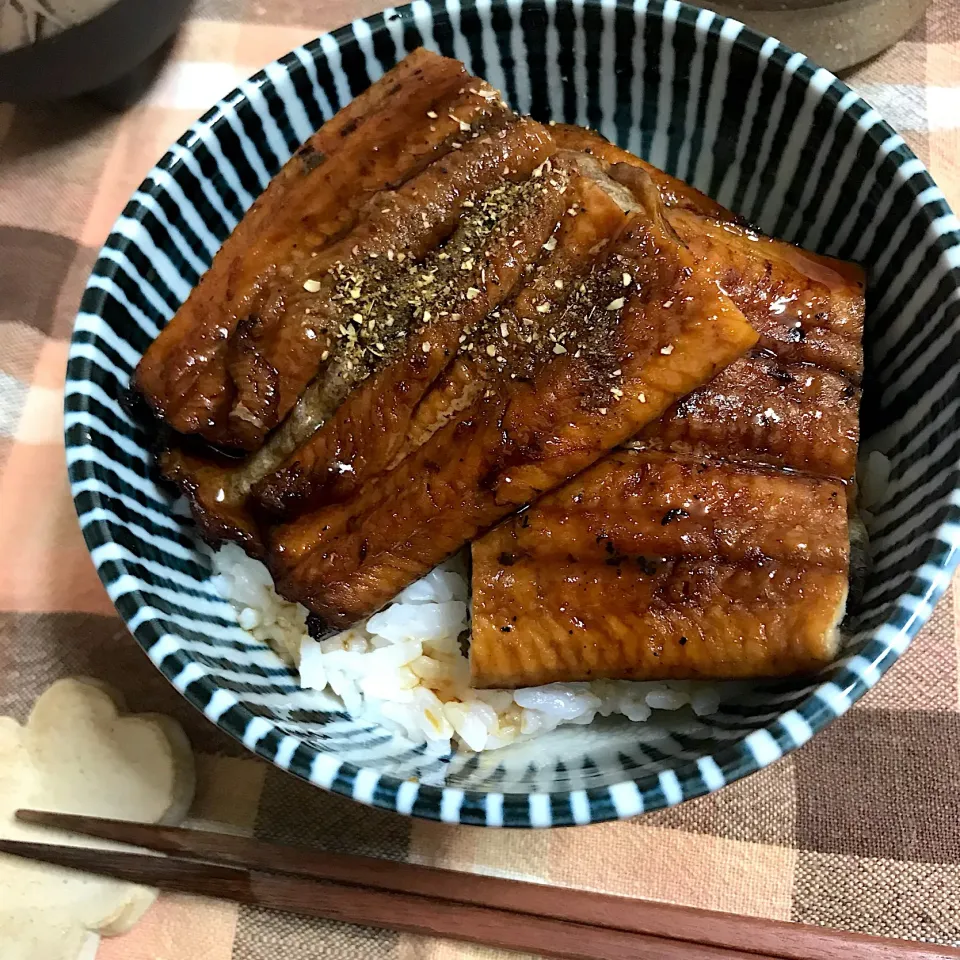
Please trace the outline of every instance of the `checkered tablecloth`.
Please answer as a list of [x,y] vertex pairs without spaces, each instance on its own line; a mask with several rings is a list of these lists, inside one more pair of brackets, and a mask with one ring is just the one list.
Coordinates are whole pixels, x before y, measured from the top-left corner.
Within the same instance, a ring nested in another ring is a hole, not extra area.
[[[146,171],[188,124],[240,79],[319,32],[377,9],[379,0],[204,0],[180,34],[172,57],[140,105],[119,116],[86,101],[17,109],[0,104],[0,713],[23,719],[35,697],[59,675],[94,675],[119,687],[137,709],[165,711],[181,719],[196,748],[200,775],[195,817],[234,825],[257,836],[719,909],[903,937],[960,943],[960,617],[956,589],[949,591],[912,647],[884,681],[847,715],[797,753],[711,797],[629,822],[548,832],[499,832],[426,823],[379,812],[313,789],[253,758],[193,711],[154,669],[118,621],[85,550],[68,492],[61,432],[61,396],[68,341],[82,286],[111,224]],[[495,952],[182,897],[164,896],[130,935],[100,943],[97,960],[361,960],[495,956]],[[924,21],[907,39],[847,78],[902,132],[957,208],[960,198],[960,2],[935,0]]]

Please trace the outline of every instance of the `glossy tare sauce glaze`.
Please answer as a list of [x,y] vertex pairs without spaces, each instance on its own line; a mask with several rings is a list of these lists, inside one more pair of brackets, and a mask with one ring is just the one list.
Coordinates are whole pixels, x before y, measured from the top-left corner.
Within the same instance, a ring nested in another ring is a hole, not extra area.
[[[541,345],[516,369],[504,362],[495,385],[393,469],[369,480],[354,496],[305,515],[272,531],[269,562],[279,589],[339,626],[371,614],[400,590],[497,521],[566,480],[657,418],[674,401],[702,384],[756,342],[756,334],[718,287],[696,270],[695,260],[667,224],[657,191],[650,182],[636,212],[619,217],[619,228],[568,277],[570,284],[542,301]],[[578,216],[583,195],[575,180],[566,188],[558,178],[554,190],[566,198],[557,218]],[[527,274],[529,284],[546,268],[540,259]],[[551,239],[544,244],[554,256],[558,245]],[[503,321],[489,321],[495,336]]]
[[[688,209],[671,209],[666,216],[706,274],[737,305],[761,336],[755,348],[678,402],[629,442],[630,453],[616,454],[474,543],[472,679],[477,686],[516,686],[585,679],[686,679],[784,675],[816,670],[836,657],[850,574],[850,508],[853,504],[862,362],[863,274],[858,267],[799,251],[728,220],[720,221]],[[631,180],[613,167],[611,174],[627,184]]]
[[418,50],[335,116],[285,166],[226,242],[203,280],[138,365],[136,384],[166,428],[160,469],[184,491],[205,537],[235,541],[268,564],[280,594],[304,603],[328,629],[345,626],[372,613],[445,557],[474,541],[474,682],[480,687],[608,677],[636,679],[776,675],[812,669],[833,657],[846,596],[862,369],[863,277],[858,267],[801,251],[759,234],[711,199],[586,130],[516,117],[493,90],[452,61]]
[[474,687],[509,687],[594,679],[716,679],[785,675],[817,669],[834,659],[838,642],[838,615],[847,593],[846,499],[841,483],[762,467],[629,449],[614,454],[476,542],[473,547],[473,628],[470,656]]

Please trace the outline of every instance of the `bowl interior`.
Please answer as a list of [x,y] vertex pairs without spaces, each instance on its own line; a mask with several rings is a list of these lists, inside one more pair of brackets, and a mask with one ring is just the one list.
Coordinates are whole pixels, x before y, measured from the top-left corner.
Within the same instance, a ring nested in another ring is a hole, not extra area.
[[[945,586],[956,560],[957,520],[958,226],[939,191],[899,136],[846,86],[796,53],[731,21],[682,5],[549,2],[415,4],[353,24],[293,52],[226,97],[177,142],[132,198],[106,243],[82,303],[69,360],[66,408],[68,463],[80,520],[98,570],[119,611],[151,659],[194,704],[258,753],[301,776],[362,800],[420,815],[476,823],[520,825],[583,822],[633,814],[718,788],[802,743],[871,687],[909,642]],[[238,629],[232,610],[209,586],[210,563],[169,492],[153,482],[148,425],[125,401],[130,375],[140,355],[187,294],[243,212],[301,141],[351,97],[419,44],[458,58],[503,91],[514,107],[539,119],[583,123],[699,187],[770,233],[819,252],[861,261],[868,267],[867,368],[862,419],[864,448],[881,450],[891,458],[890,481],[872,527],[873,568],[862,604],[852,617],[850,654],[819,678],[744,685],[716,717],[670,716],[662,723],[634,724],[613,718],[485,755],[462,750],[441,759],[381,728],[348,717],[330,697],[301,691],[283,662]]]

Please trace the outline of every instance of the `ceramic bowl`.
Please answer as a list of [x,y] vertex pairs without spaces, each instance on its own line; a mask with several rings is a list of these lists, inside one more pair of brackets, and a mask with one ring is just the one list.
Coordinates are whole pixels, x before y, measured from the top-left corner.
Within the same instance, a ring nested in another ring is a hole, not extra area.
[[[960,233],[941,192],[903,141],[857,93],[803,56],[726,18],[678,3],[577,0],[437,0],[390,10],[325,35],[269,65],[211,109],[174,144],[128,202],[93,270],[73,335],[66,391],[66,435],[70,480],[83,532],[102,581],[137,642],[176,688],[211,720],[262,757],[314,784],[383,808],[445,821],[515,827],[579,824],[628,817],[720,789],[802,745],[872,687],[910,643],[948,583],[960,553],[958,462],[960,307]],[[462,748],[441,759],[298,688],[295,676],[268,649],[252,643],[209,584],[210,564],[187,519],[152,474],[148,427],[125,404],[130,375],[141,354],[178,307],[240,217],[299,143],[344,103],[420,44],[457,58],[502,90],[518,111],[588,125],[719,199],[769,233],[818,251],[863,262],[869,274],[862,445],[890,456],[890,479],[872,527],[874,568],[853,621],[852,647],[843,659],[816,679],[756,683],[708,720],[675,720],[659,725],[608,721],[557,731],[545,740],[479,755]]]

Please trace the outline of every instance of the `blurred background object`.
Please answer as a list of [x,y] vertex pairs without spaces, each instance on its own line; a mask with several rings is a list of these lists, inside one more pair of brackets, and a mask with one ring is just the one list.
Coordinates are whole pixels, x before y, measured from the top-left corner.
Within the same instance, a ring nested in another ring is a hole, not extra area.
[[0,0],[0,101],[16,102],[59,99],[96,90],[106,104],[120,108],[135,99],[152,78],[166,41],[173,35],[187,10],[190,0]]
[[[103,104],[120,110],[136,100],[149,84],[163,60],[165,42],[174,34],[191,0],[0,0],[0,102],[55,100],[93,91]],[[931,0],[700,0],[718,12],[731,16],[779,39],[836,73],[866,60],[892,45],[920,21]],[[236,0],[237,12],[246,6],[243,0]]]
[[90,19],[112,5],[113,0],[80,0],[74,3],[67,0],[4,0],[0,5],[0,51],[6,52],[54,35],[70,27]]
[[703,0],[704,4],[715,11],[742,21],[754,28],[777,38],[833,72],[845,69],[867,60],[891,46],[920,21],[931,0],[735,0],[714,2]]

